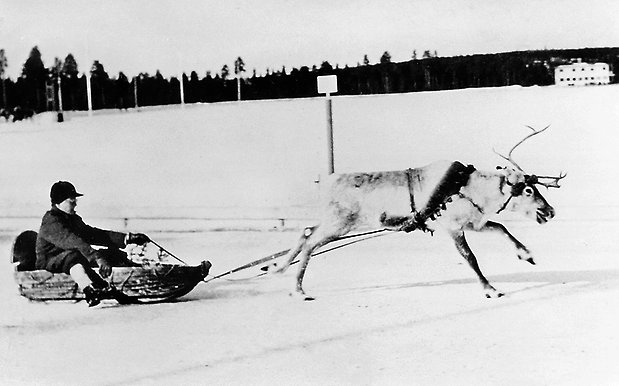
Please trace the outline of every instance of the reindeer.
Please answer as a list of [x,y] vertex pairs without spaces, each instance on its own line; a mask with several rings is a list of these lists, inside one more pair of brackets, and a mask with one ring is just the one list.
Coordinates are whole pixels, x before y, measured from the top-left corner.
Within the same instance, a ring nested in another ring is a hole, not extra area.
[[341,238],[354,230],[368,229],[410,232],[414,230],[433,232],[440,226],[451,236],[457,249],[477,275],[487,298],[496,298],[504,295],[493,287],[482,273],[465,237],[465,230],[502,232],[514,245],[519,259],[535,264],[529,249],[509,232],[505,226],[492,220],[495,215],[505,211],[518,212],[543,224],[554,217],[555,210],[540,193],[536,185],[559,189],[559,181],[567,175],[560,172],[558,177],[529,175],[511,158],[514,150],[532,136],[537,135],[548,129],[536,130],[528,126],[533,131],[513,147],[506,157],[495,151],[497,155],[510,162],[512,166],[498,167],[493,171],[481,171],[470,165],[466,166],[459,162],[439,161],[420,168],[385,172],[335,174],[328,176],[322,208],[322,218],[319,224],[306,228],[295,247],[290,250],[280,266],[273,264],[268,271],[283,273],[300,254],[300,262],[296,278],[296,291],[290,294],[299,296],[306,300],[314,300],[303,291],[302,283],[310,257],[315,250]]

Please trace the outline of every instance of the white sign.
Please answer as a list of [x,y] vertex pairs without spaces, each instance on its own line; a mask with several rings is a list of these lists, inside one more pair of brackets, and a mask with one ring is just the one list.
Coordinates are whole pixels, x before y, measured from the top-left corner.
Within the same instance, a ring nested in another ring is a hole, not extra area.
[[326,76],[317,76],[317,83],[318,93],[324,94],[328,94],[338,92],[337,83],[337,75],[328,75]]

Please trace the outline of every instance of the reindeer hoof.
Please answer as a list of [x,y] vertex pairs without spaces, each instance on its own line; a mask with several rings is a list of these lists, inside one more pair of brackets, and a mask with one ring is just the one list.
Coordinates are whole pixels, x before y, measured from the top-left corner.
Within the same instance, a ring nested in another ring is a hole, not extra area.
[[535,260],[533,260],[533,256],[529,255],[518,255],[518,258],[523,261],[525,261],[530,264],[533,265],[535,265]]
[[297,291],[289,293],[289,297],[290,296],[294,298],[297,298],[303,301],[314,301],[315,299],[315,297],[310,296],[301,291]]
[[527,251],[523,251],[520,253],[518,253],[518,258],[531,264],[532,265],[536,265],[536,264],[531,254]]
[[486,288],[485,293],[486,298],[499,298],[505,296],[505,294],[499,291],[492,287],[488,288]]

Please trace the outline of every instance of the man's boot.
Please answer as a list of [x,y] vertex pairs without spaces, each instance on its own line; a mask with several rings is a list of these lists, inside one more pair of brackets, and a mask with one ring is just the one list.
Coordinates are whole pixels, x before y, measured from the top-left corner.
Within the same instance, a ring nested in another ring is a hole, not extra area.
[[136,302],[132,298],[125,294],[120,290],[113,286],[109,285],[100,291],[101,292],[100,299],[112,299],[116,300],[119,304],[130,304]]
[[101,300],[101,291],[96,289],[91,286],[86,286],[83,290],[84,295],[89,307],[93,307],[99,304]]

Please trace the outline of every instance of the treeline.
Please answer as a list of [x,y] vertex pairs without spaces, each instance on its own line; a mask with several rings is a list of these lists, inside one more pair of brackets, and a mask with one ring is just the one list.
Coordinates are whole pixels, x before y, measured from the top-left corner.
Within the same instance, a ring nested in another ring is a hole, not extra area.
[[[240,76],[240,81],[231,76],[227,66],[223,67],[221,73],[213,75],[208,71],[202,78],[196,71],[182,77],[185,103],[230,101],[237,100],[239,92],[242,100],[309,97],[316,96],[316,75],[338,75],[338,95],[352,95],[408,92],[483,87],[549,85],[554,83],[554,67],[579,57],[584,62],[607,62],[611,69],[619,68],[619,47],[556,50],[543,50],[449,57],[440,57],[426,53],[423,58],[396,63],[391,61],[389,53],[385,51],[378,64],[370,64],[366,56],[362,64],[340,68],[325,61],[321,65],[290,70],[268,71],[266,75],[246,76],[242,59],[238,57],[233,71]],[[46,68],[43,64],[39,50],[36,46],[23,66],[22,76],[16,80],[4,79],[2,83],[3,107],[10,109],[16,106],[30,108],[38,112],[58,109],[60,96],[64,110],[87,110],[88,106],[86,75],[79,73],[77,63],[70,53],[63,62],[57,59],[52,67]],[[181,103],[181,80],[174,77],[167,79],[158,72],[153,75],[142,73],[130,79],[122,72],[113,78],[109,76],[100,62],[95,61],[89,71],[93,109],[126,108]],[[4,51],[0,50],[0,76],[6,66]],[[59,84],[62,91],[58,96]],[[611,82],[617,83],[616,76]]]

